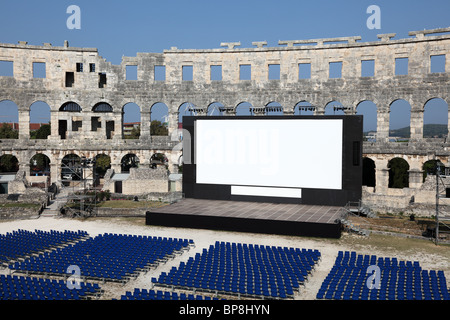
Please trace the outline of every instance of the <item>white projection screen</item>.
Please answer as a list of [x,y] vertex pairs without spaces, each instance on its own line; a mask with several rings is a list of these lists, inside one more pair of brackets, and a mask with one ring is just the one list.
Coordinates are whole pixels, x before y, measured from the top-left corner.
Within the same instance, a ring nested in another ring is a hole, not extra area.
[[[342,189],[343,126],[343,119],[237,119],[232,121],[223,119],[198,119],[195,123],[195,146],[194,161],[196,165],[196,183],[201,184],[230,185],[236,192],[252,194],[252,187],[257,187],[254,191],[270,197],[272,188],[292,188],[300,189],[296,194],[300,197],[302,188],[327,189],[338,190]],[[261,192],[261,187],[267,187],[267,193]],[[286,190],[286,194],[292,194],[292,190]],[[242,188],[237,186],[248,186],[251,188]]]

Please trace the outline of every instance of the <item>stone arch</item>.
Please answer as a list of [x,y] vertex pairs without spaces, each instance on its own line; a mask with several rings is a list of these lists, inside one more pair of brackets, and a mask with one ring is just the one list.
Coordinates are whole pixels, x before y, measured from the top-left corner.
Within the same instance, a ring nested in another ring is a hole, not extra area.
[[389,108],[389,137],[393,137],[404,138],[406,139],[411,137],[411,105],[407,100],[403,99],[396,99],[390,103]]
[[364,100],[359,102],[356,106],[356,114],[359,115],[363,115],[363,132],[367,132],[371,131],[373,132],[377,132],[377,107],[373,101],[369,100]]
[[82,107],[76,102],[72,101],[68,101],[68,102],[63,103],[59,109],[59,111],[68,112],[82,112]]
[[223,116],[225,112],[224,111],[224,106],[222,103],[218,102],[213,102],[208,105],[206,114],[209,116]]
[[0,173],[3,174],[14,174],[18,172],[19,170],[19,162],[18,158],[14,155],[9,153],[5,153],[0,156]]
[[271,101],[265,105],[265,115],[283,115],[283,107],[279,102],[275,101]]
[[324,112],[325,115],[345,115],[345,111],[344,108],[345,108],[342,103],[336,100],[332,100],[325,105]]
[[182,123],[182,120],[183,116],[193,116],[198,115],[197,108],[192,102],[183,102],[178,108],[178,123]]
[[50,176],[50,165],[51,161],[49,156],[44,153],[36,153],[31,157],[29,162],[30,168],[30,174],[31,176],[35,175],[39,175]]
[[30,105],[30,119],[29,123],[30,139],[47,139],[51,132],[51,108],[45,101],[38,100]]
[[98,153],[94,158],[93,172],[94,174],[94,185],[97,186],[101,184],[101,179],[103,179],[105,175],[107,170],[111,168],[111,156],[104,153]]
[[446,138],[448,135],[448,129],[449,123],[448,119],[449,115],[449,107],[447,103],[443,98],[434,97],[427,100],[423,106],[424,110],[423,115],[423,138]]
[[124,173],[128,173],[131,167],[132,168],[138,168],[139,166],[140,160],[138,156],[136,154],[132,153],[127,153],[129,154],[124,155],[121,160],[121,172]]
[[375,161],[368,157],[363,157],[363,166],[362,185],[364,185],[370,187],[375,187],[376,185],[376,166]]
[[0,101],[0,130],[1,134],[0,139],[17,139],[19,136],[19,108],[17,104],[11,100],[5,99]]
[[140,135],[141,123],[141,109],[139,105],[134,102],[128,102],[123,105],[122,110],[122,130],[123,138],[128,139],[138,139]]
[[315,107],[309,102],[305,100],[300,100],[302,101],[297,102],[294,107],[294,115],[314,115]]
[[168,162],[168,158],[164,153],[160,152],[154,152],[150,158],[150,166],[151,168],[155,168],[158,166],[166,166],[167,168]]
[[388,161],[389,175],[389,179],[388,188],[409,188],[409,172],[410,166],[408,162],[404,159],[399,157],[395,157]]
[[235,109],[236,111],[236,115],[239,116],[251,116],[253,115],[252,108],[253,108],[252,104],[246,101],[243,101],[237,104]]
[[65,183],[69,183],[70,185],[70,181],[78,181],[82,179],[81,158],[80,156],[74,153],[69,153],[64,156],[61,161],[61,178],[64,184]]
[[161,102],[156,102],[151,106],[150,111],[150,136],[166,136],[170,133],[168,131],[169,117],[169,108],[165,103]]
[[113,107],[107,102],[97,102],[92,108],[92,112],[97,113],[112,113],[113,111]]

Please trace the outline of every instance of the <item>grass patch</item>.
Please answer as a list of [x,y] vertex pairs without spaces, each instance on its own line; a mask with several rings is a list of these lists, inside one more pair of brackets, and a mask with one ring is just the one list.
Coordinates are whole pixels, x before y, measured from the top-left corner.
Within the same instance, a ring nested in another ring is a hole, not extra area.
[[155,208],[164,206],[168,204],[168,203],[156,201],[144,201],[124,200],[112,200],[108,201],[104,201],[100,203],[97,204],[97,207],[104,208],[122,208],[126,209],[141,208]]

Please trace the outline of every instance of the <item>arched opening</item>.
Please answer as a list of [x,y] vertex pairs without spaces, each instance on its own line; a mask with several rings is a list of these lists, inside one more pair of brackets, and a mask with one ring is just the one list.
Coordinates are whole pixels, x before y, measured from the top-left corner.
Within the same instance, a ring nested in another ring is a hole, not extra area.
[[123,139],[139,139],[140,135],[140,129],[141,119],[140,108],[137,104],[133,103],[126,103],[123,108],[122,126],[123,132]]
[[363,166],[362,185],[364,185],[370,187],[375,187],[376,183],[376,176],[375,171],[376,169],[375,162],[371,159],[367,157],[363,157]]
[[139,158],[134,154],[129,153],[131,154],[126,154],[121,160],[121,172],[124,173],[129,173],[130,169],[133,168],[138,168],[139,166]]
[[399,157],[391,159],[388,163],[389,173],[389,181],[388,188],[409,188],[409,165],[407,161]]
[[366,100],[361,102],[356,106],[356,114],[359,115],[363,115],[363,131],[365,136],[371,135],[372,137],[377,131],[377,107],[372,101]]
[[44,154],[40,153],[36,153],[30,160],[30,175],[33,176],[50,176],[50,160],[48,156]]
[[70,132],[75,132],[81,130],[82,126],[82,119],[79,114],[82,110],[81,106],[75,102],[70,101],[65,103],[60,107],[59,111],[64,112],[59,114],[58,127],[58,132],[61,138],[65,140]]
[[423,175],[423,182],[425,182],[427,176],[430,175],[435,175],[436,173],[436,165],[443,167],[444,166],[441,161],[437,160],[428,160],[422,165]]
[[283,114],[283,108],[281,104],[275,101],[271,102],[269,102],[265,107],[265,115],[272,116],[282,116]]
[[345,115],[345,107],[338,101],[331,101],[325,106],[325,110],[324,114],[327,115]]
[[51,117],[50,113],[51,107],[46,103],[41,101],[37,101],[30,106],[30,139],[47,139],[51,132],[50,121]]
[[294,108],[294,115],[314,115],[314,112],[315,108],[312,104],[307,101],[301,101],[297,103]]
[[153,105],[150,110],[151,112],[150,121],[151,119],[150,130],[150,136],[167,136],[168,134],[169,111],[168,107],[164,103],[158,102]]
[[401,99],[397,99],[390,104],[389,125],[389,136],[391,140],[399,141],[400,140],[406,140],[410,138],[411,106],[406,100]]
[[94,177],[94,185],[97,186],[102,186],[104,177],[107,171],[107,170],[111,168],[111,157],[105,154],[98,154],[94,159],[94,166],[93,171],[95,176]]
[[18,172],[19,168],[19,162],[17,158],[13,155],[9,154],[3,154],[0,158],[0,174],[5,175],[14,175]]
[[253,114],[252,110],[253,106],[250,103],[246,102],[240,102],[236,107],[236,116],[252,116]]
[[183,116],[194,116],[198,115],[198,111],[196,106],[192,103],[190,102],[186,102],[182,104],[181,104],[178,110],[178,118],[179,126],[180,128],[183,121]]
[[207,115],[210,116],[223,116],[224,112],[224,106],[222,103],[218,102],[214,102],[210,104],[207,109]]
[[109,103],[105,102],[100,102],[95,104],[91,111],[95,114],[91,118],[91,132],[96,132],[101,131],[105,135],[107,139],[112,139],[114,132],[115,122],[113,116],[113,107]]
[[64,184],[69,185],[71,181],[80,181],[83,177],[83,171],[81,165],[81,159],[78,155],[74,154],[68,154],[62,159],[61,166],[61,178]]
[[18,111],[18,107],[13,101],[9,100],[0,101],[0,139],[18,139],[19,134]]
[[92,112],[99,113],[109,112],[113,112],[113,108],[112,107],[109,103],[104,102],[100,102],[96,104],[95,104],[93,108],[92,107]]
[[425,103],[424,108],[423,125],[424,123],[423,132],[423,138],[446,138],[448,134],[448,105],[443,99],[439,98],[432,98]]
[[158,167],[159,166],[163,166],[167,167],[168,165],[168,159],[165,154],[161,153],[156,153],[151,156],[150,167],[154,169]]

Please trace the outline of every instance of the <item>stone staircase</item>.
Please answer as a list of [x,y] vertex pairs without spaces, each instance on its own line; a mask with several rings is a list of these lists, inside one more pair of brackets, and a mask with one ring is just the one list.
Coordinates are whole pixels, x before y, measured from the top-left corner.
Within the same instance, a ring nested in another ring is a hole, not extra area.
[[55,197],[53,200],[51,200],[49,205],[44,209],[40,215],[40,217],[55,217],[59,215],[60,214],[60,210],[64,205],[67,201],[68,192],[67,190],[63,188]]

